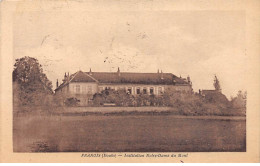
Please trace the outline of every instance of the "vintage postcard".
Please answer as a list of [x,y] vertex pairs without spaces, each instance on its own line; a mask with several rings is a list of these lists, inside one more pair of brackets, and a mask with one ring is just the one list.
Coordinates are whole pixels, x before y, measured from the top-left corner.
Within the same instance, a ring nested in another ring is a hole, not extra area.
[[0,162],[181,162],[259,162],[259,91],[259,52],[260,31],[259,10],[259,1],[177,1],[157,1],[143,0],[125,1],[64,0],[58,1],[1,1],[1,89]]

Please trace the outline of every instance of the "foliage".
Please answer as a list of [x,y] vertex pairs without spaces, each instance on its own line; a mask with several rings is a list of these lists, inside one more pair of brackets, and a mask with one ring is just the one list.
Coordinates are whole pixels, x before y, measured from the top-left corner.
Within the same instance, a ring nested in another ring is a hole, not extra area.
[[134,98],[131,94],[127,94],[124,90],[120,90],[116,91],[111,89],[107,90],[104,90],[100,93],[95,94],[93,98],[93,104],[96,106],[101,106],[105,103],[114,103],[118,106],[132,106],[133,104]]
[[215,76],[214,83],[213,84],[215,88],[215,90],[220,91],[221,89],[220,83],[216,75]]
[[95,106],[101,106],[105,103],[114,103],[118,106],[156,106],[158,107],[163,106],[172,107],[176,110],[178,110],[179,114],[188,115],[245,115],[237,110],[233,108],[228,100],[225,95],[220,92],[216,91],[208,96],[202,96],[198,94],[195,94],[191,92],[183,92],[177,91],[170,89],[166,89],[164,94],[157,96],[153,95],[141,94],[135,96],[128,94],[123,90],[118,91],[112,90],[105,90],[98,94],[94,95],[93,104]]
[[78,106],[78,105],[80,101],[81,100],[79,100],[76,98],[72,98],[74,97],[70,98],[67,98],[65,102],[65,105],[68,106]]
[[[17,100],[15,104],[24,105],[35,105],[48,104],[49,101],[51,97],[52,91],[52,84],[48,79],[46,75],[43,72],[42,66],[39,64],[37,59],[30,57],[25,57],[18,59],[16,59],[16,61],[14,65],[14,69],[12,74],[13,76],[13,83],[14,87],[13,92],[16,100]],[[48,99],[47,103],[44,103],[46,99],[47,101]]]
[[[43,72],[42,66],[41,66],[36,58],[34,58],[26,56],[27,57],[19,58],[21,59],[16,59],[16,61],[14,65],[13,77],[13,81],[17,81],[20,85],[26,87],[26,86],[30,86],[31,88],[31,89],[40,88],[44,89],[45,90],[51,90],[52,88],[52,84],[48,79],[47,77]],[[33,85],[33,87],[32,88],[31,86]]]
[[231,100],[232,109],[233,108],[239,110],[240,112],[245,114],[246,110],[247,96],[247,92],[245,91],[246,92],[242,92],[241,90],[239,91],[238,92],[236,97],[232,97]]

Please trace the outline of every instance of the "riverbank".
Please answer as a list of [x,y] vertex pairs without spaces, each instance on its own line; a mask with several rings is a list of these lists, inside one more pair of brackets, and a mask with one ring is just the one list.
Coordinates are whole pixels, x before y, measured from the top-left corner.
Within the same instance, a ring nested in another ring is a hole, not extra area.
[[174,107],[148,107],[150,106],[144,107],[39,107],[33,106],[35,107],[31,107],[27,106],[29,107],[14,107],[14,116],[25,116],[40,115],[38,114],[45,115],[59,115],[76,116],[97,115],[175,115],[196,116],[227,116],[234,117],[232,116],[242,117],[245,119],[246,116],[243,114],[236,113],[236,110],[232,110],[228,111],[227,110],[215,112],[204,112],[202,113],[194,111],[192,112],[185,112]]

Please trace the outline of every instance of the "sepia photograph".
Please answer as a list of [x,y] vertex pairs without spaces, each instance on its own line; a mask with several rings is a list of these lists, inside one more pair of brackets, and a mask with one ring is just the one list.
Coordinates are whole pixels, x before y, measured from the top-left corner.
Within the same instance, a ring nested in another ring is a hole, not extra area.
[[13,97],[13,136],[14,152],[202,152],[233,151],[242,152],[246,151],[246,105],[247,91],[243,81],[245,77],[244,64],[246,60],[245,50],[245,12],[217,12],[213,11],[191,12],[176,11],[172,12],[110,12],[25,13],[14,15],[14,42]]
[[248,30],[256,25],[252,22],[257,18],[252,16],[244,2],[234,8],[224,2],[222,6],[207,5],[203,2],[196,3],[145,1],[122,1],[116,2],[69,0],[56,2],[48,1],[4,3],[6,7],[1,14],[2,37],[1,41],[2,57],[1,70],[6,72],[1,77],[1,99],[4,103],[1,107],[1,150],[0,157],[13,158],[17,161],[42,161],[46,155],[46,161],[76,161],[85,162],[114,161],[171,162],[206,161],[210,162],[225,161],[256,161],[259,150],[257,141],[259,125],[258,97],[260,81],[257,77],[257,51],[256,46],[258,42],[250,43],[249,39],[257,36]]

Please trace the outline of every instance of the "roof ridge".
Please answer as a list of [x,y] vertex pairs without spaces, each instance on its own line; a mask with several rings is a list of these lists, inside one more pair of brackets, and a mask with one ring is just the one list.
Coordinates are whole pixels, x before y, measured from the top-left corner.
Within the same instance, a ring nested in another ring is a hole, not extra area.
[[[151,73],[153,72],[149,73],[135,72],[121,72],[120,70],[120,73],[124,73],[137,74],[174,74],[172,73]],[[119,72],[91,72],[92,73],[110,73],[113,74],[111,73],[115,74]],[[83,72],[87,74],[88,73],[90,72],[88,72]]]

